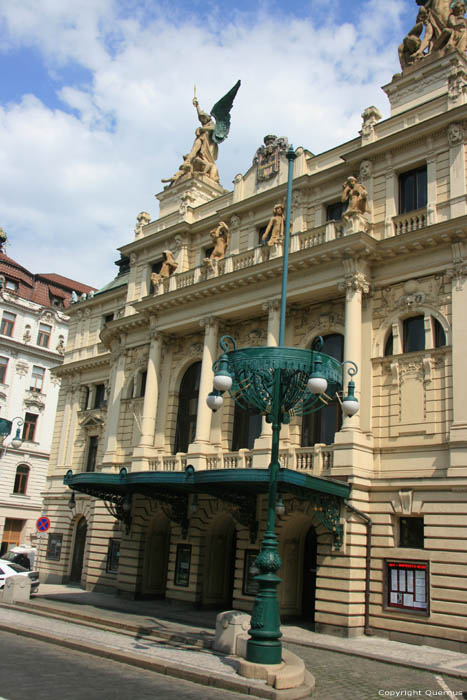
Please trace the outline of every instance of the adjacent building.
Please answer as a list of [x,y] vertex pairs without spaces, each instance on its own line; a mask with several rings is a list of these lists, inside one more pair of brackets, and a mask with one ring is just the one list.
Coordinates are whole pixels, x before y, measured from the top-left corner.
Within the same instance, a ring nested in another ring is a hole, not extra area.
[[[384,120],[375,106],[363,110],[361,131],[354,139],[317,156],[300,146],[294,166],[286,345],[308,349],[321,335],[327,355],[358,363],[356,382],[361,412],[342,421],[339,396],[324,396],[323,410],[291,420],[281,433],[279,490],[285,509],[277,526],[283,564],[279,592],[282,615],[314,623],[316,630],[351,636],[371,629],[377,635],[465,650],[467,646],[467,421],[465,348],[467,341],[467,177],[466,173],[467,63],[465,55],[450,47],[412,58],[407,47],[404,68],[384,89],[391,104],[391,116]],[[161,214],[154,221],[145,211],[139,215],[134,239],[120,249],[119,274],[110,284],[70,309],[70,330],[65,361],[54,373],[62,382],[44,507],[53,524],[40,568],[46,581],[78,581],[88,589],[112,590],[129,597],[161,596],[198,605],[251,610],[255,591],[253,564],[265,526],[267,472],[272,429],[262,416],[242,412],[227,395],[222,409],[213,414],[206,405],[221,336],[232,336],[240,348],[278,344],[279,304],[283,247],[283,210],[287,173],[287,139],[268,135],[230,192],[220,186],[196,142],[185,163],[158,196]]]
[[[17,544],[37,544],[35,524],[42,511],[42,493],[46,480],[60,381],[50,370],[63,362],[67,339],[69,318],[67,314],[73,293],[78,296],[92,292],[93,288],[56,274],[33,274],[5,254],[3,247],[0,253],[0,417],[14,422],[11,435],[2,438],[0,461],[0,555]],[[22,441],[21,446],[14,448],[10,441],[18,434]]]

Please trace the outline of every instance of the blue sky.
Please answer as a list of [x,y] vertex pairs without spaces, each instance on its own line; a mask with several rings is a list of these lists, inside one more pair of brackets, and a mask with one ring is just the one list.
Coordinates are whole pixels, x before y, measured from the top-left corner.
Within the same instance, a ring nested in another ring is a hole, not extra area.
[[132,239],[137,213],[145,209],[155,219],[159,212],[154,195],[162,189],[160,179],[174,173],[191,144],[197,123],[191,101],[195,82],[201,107],[207,111],[240,77],[243,84],[235,102],[229,139],[222,145],[218,162],[222,184],[229,189],[236,173],[246,171],[265,134],[276,133],[316,153],[355,137],[361,125],[360,112],[373,103],[388,117],[388,101],[380,89],[398,69],[397,46],[414,22],[417,11],[415,0],[337,0],[281,1],[269,2],[180,0],[176,3],[134,0],[5,0],[0,9],[0,224],[9,235],[8,254],[34,272],[56,272],[100,287],[115,275],[116,248]]

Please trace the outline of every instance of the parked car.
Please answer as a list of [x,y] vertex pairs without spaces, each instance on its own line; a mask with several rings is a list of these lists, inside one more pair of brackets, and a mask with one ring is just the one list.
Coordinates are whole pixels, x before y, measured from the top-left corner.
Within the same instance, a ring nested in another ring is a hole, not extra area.
[[0,589],[4,587],[6,578],[15,575],[21,575],[28,576],[31,580],[31,593],[37,593],[39,586],[39,571],[29,571],[18,564],[8,561],[4,559],[0,559]]
[[26,569],[30,570],[34,570],[34,561],[37,554],[37,549],[22,545],[18,545],[4,553],[0,558],[10,562],[18,564]]

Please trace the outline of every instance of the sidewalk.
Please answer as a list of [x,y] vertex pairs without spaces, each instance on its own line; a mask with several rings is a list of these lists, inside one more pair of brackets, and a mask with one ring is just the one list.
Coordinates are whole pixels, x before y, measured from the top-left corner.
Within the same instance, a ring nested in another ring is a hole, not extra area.
[[[235,657],[218,654],[211,650],[215,629],[216,612],[189,608],[184,605],[165,601],[129,601],[110,594],[89,592],[76,587],[61,585],[41,584],[39,595],[33,597],[29,603],[7,606],[0,603],[0,629],[15,631],[34,637],[154,670],[169,675],[258,697],[276,698],[285,697],[288,691],[275,691],[263,682],[244,679],[237,675],[238,662]],[[362,637],[346,639],[315,633],[303,627],[287,624],[282,626],[284,644],[290,643],[324,649],[459,677],[467,678],[467,655],[457,652],[396,642],[374,637]]]

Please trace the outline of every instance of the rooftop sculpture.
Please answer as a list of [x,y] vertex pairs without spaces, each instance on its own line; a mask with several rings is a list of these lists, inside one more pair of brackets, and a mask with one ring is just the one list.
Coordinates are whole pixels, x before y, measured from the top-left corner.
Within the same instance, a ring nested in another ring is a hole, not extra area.
[[415,0],[420,7],[415,24],[404,38],[398,50],[402,70],[431,55],[436,54],[442,55],[454,50],[464,53],[467,48],[467,20],[464,15],[467,9],[466,0]]
[[222,143],[227,137],[230,129],[230,113],[236,95],[241,84],[239,79],[232,89],[213,106],[209,115],[201,109],[196,96],[196,86],[193,101],[201,126],[196,129],[194,142],[189,153],[183,156],[183,161],[178,170],[172,177],[162,180],[163,183],[169,183],[168,188],[180,180],[186,180],[193,177],[206,177],[218,183],[219,177],[216,161],[218,156],[218,144]]

